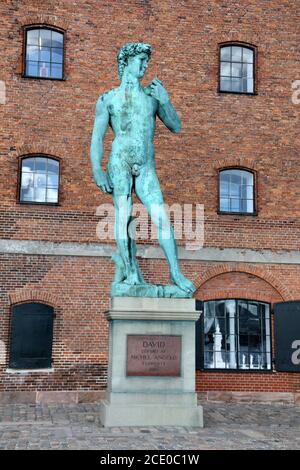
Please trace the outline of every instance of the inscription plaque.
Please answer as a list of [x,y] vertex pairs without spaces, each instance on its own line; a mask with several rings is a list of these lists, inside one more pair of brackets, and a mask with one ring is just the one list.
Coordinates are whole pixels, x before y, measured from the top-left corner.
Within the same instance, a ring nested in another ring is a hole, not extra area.
[[127,376],[171,376],[175,377],[181,375],[181,336],[171,335],[127,335]]

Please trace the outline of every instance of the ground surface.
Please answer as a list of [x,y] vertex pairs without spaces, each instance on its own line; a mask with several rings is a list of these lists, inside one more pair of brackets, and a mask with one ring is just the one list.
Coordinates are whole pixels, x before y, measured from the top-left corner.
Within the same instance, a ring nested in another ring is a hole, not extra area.
[[285,405],[244,404],[203,402],[204,412],[205,428],[177,428],[173,427],[127,428],[118,428],[104,429],[99,422],[99,404],[62,405],[0,405],[0,449],[104,449],[108,450],[127,449],[153,449],[157,450],[190,449],[300,449],[300,407]]

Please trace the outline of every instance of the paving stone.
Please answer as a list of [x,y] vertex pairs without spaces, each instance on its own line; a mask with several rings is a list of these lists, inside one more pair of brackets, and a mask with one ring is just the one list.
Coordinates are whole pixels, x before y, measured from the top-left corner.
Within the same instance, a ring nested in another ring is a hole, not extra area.
[[0,449],[99,449],[112,450],[137,449],[146,450],[150,449],[159,450],[184,449],[188,450],[223,449],[300,449],[300,408],[291,405],[259,404],[236,403],[232,402],[221,403],[204,401],[202,405],[204,409],[205,428],[171,427],[163,427],[159,426],[134,428],[125,427],[103,428],[99,419],[99,404],[45,404],[33,405],[19,404],[0,406]]

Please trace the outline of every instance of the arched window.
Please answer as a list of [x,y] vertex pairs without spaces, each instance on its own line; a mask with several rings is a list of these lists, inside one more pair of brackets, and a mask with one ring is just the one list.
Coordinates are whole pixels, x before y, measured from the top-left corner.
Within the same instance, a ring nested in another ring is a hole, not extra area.
[[219,211],[228,213],[243,213],[250,214],[255,212],[254,197],[254,175],[252,172],[236,168],[232,169],[223,170],[219,172]]
[[25,29],[25,59],[24,76],[28,77],[62,79],[63,77],[64,49],[64,34],[56,30],[44,27],[29,27]]
[[33,302],[15,305],[12,310],[11,333],[10,360],[9,368],[20,369],[28,369],[51,368],[52,364],[53,321],[54,314],[53,307],[40,303]]
[[259,371],[272,369],[271,333],[270,304],[253,300],[227,299],[206,301],[203,306],[196,303],[196,308],[204,311],[196,326],[196,334],[197,368],[204,369],[226,369]]
[[26,157],[21,159],[20,180],[20,202],[35,203],[58,203],[59,183],[59,162],[52,158],[41,156],[32,156],[30,157]]
[[220,47],[220,83],[219,87],[220,91],[225,92],[243,93],[254,94],[254,89],[255,66],[254,62],[255,58],[254,53],[254,49],[249,47],[238,45],[229,45],[227,44]]

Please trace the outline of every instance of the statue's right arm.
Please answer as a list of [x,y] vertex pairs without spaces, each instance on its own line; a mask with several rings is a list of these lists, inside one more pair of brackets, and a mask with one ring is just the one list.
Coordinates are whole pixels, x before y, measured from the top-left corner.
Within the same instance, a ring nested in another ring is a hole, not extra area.
[[98,100],[96,106],[96,111],[94,124],[91,142],[90,152],[90,156],[92,165],[92,170],[94,179],[98,187],[104,192],[112,192],[111,185],[106,173],[102,170],[101,165],[103,157],[103,140],[108,127],[109,119],[109,113],[107,107],[107,95],[102,95]]

